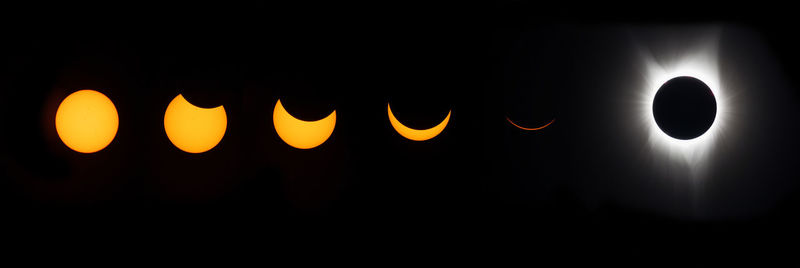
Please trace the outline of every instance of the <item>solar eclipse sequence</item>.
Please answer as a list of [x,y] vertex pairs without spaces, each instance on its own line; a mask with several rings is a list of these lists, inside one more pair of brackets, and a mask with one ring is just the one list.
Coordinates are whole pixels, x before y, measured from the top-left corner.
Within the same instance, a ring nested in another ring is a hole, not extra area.
[[[666,135],[679,140],[689,140],[699,137],[710,128],[716,115],[716,103],[713,92],[701,81],[693,77],[686,76],[674,78],[666,82],[652,101],[654,118]],[[82,153],[93,153],[101,150],[112,141],[119,125],[116,109],[111,100],[101,93],[94,90],[84,89],[71,94],[62,101],[57,110],[55,126],[60,138],[69,148]],[[201,108],[191,104],[180,93],[169,105],[164,115],[164,128],[169,139],[179,149],[189,153],[202,153],[215,147],[223,138],[227,125],[227,117],[223,105],[213,108]],[[333,132],[336,124],[336,112],[334,111],[326,118],[316,121],[306,121],[296,118],[289,114],[278,99],[273,115],[273,122],[276,131],[284,142],[293,147],[300,149],[311,149],[324,143]],[[390,103],[387,107],[388,117],[392,127],[402,136],[412,141],[423,141],[434,138],[444,130],[450,118],[450,111],[441,123],[428,129],[413,129],[405,126],[393,115]],[[539,127],[522,127],[507,118],[508,123],[522,130],[531,131],[544,129],[555,121],[554,119]]]
[[[277,247],[321,260],[308,248],[328,239],[328,252],[355,243],[377,251],[398,252],[404,260],[411,250],[429,246],[435,254],[460,247],[515,247],[524,252],[599,264],[598,255],[624,261],[632,255],[657,255],[643,259],[656,263],[681,257],[720,260],[771,253],[793,257],[800,247],[785,242],[800,234],[800,40],[796,34],[796,8],[766,3],[623,3],[504,0],[479,3],[427,1],[423,3],[373,1],[368,3],[276,1],[195,3],[40,3],[8,2],[0,19],[0,115],[0,206],[8,235],[47,245],[30,235],[50,232],[76,234],[81,242],[94,235],[147,233],[153,245],[178,232],[221,246],[275,243]],[[355,249],[346,256],[374,256]],[[212,242],[215,235],[239,241]],[[539,256],[528,256],[526,263],[539,264]]]

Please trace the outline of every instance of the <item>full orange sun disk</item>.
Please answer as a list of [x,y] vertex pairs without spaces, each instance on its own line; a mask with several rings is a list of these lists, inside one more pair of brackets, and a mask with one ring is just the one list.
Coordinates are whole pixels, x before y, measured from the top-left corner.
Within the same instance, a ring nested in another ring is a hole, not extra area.
[[60,104],[56,112],[55,121],[56,130],[59,137],[66,146],[78,152],[85,153],[93,153],[102,150],[111,143],[117,133],[119,122],[118,114],[116,108],[111,100],[103,94],[97,91],[85,89],[73,93],[66,97]]

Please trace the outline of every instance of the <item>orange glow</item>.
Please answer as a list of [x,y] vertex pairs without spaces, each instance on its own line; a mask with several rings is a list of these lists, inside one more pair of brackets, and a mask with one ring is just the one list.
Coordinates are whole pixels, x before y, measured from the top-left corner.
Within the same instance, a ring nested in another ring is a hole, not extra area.
[[273,114],[273,121],[275,129],[280,138],[289,145],[295,148],[302,149],[310,149],[318,146],[325,142],[330,137],[334,130],[336,122],[336,112],[335,110],[325,118],[315,121],[306,121],[295,118],[285,110],[279,99],[275,106]]
[[423,141],[431,139],[435,137],[442,132],[447,125],[450,119],[451,111],[449,111],[445,119],[440,123],[432,128],[421,130],[414,129],[407,127],[398,121],[393,114],[391,110],[390,105],[387,104],[388,115],[390,122],[393,127],[399,134],[408,139],[416,141]]
[[213,108],[201,108],[193,105],[186,100],[183,96],[179,94],[171,102],[168,106],[164,116],[164,126],[168,139],[179,149],[189,153],[202,153],[212,149],[220,142],[226,132],[227,124],[227,116],[224,107],[220,106]]
[[119,120],[116,108],[111,100],[103,94],[97,91],[87,89],[74,92],[65,98],[60,104],[57,110],[55,118],[55,125],[58,136],[66,146],[78,152],[85,153],[93,153],[102,150],[112,142],[118,130]]
[[506,116],[507,121],[516,127],[524,130],[528,130],[530,131],[543,129],[551,124],[556,120],[554,119],[551,120],[551,121],[544,125],[539,127],[531,128],[522,127],[522,126],[516,124],[511,120],[507,117]]

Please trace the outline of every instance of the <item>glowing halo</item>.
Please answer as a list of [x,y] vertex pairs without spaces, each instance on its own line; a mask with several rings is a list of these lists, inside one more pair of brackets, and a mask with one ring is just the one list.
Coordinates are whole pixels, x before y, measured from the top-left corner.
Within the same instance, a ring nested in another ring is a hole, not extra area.
[[[718,40],[716,36],[711,40],[706,40],[699,47],[695,47],[688,53],[683,53],[678,57],[657,60],[649,51],[640,50],[644,65],[644,83],[638,90],[638,118],[646,133],[651,150],[666,156],[671,159],[681,161],[691,169],[692,173],[696,173],[706,162],[707,156],[717,144],[728,123],[731,110],[729,96],[720,76],[717,55]],[[710,128],[701,136],[688,140],[677,139],[669,136],[658,127],[653,114],[653,101],[658,90],[664,83],[671,79],[680,76],[687,76],[699,79],[710,88],[717,102],[717,111],[715,119]]]

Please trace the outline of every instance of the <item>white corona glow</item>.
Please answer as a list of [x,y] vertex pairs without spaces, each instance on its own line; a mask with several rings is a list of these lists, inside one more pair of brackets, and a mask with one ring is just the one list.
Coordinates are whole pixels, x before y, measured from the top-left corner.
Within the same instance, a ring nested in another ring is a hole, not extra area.
[[[639,89],[641,93],[639,97],[639,119],[648,138],[648,144],[653,152],[666,157],[680,164],[685,164],[693,175],[697,175],[706,164],[708,155],[717,144],[728,123],[731,107],[729,107],[729,96],[719,72],[718,60],[717,37],[705,41],[698,45],[677,53],[675,57],[657,60],[652,54],[646,53],[641,54],[644,64],[644,85]],[[653,113],[653,101],[658,90],[664,83],[673,78],[682,76],[687,76],[699,79],[711,89],[717,104],[717,110],[715,118],[709,129],[700,136],[689,140],[682,140],[671,137],[662,131],[656,123]]]

